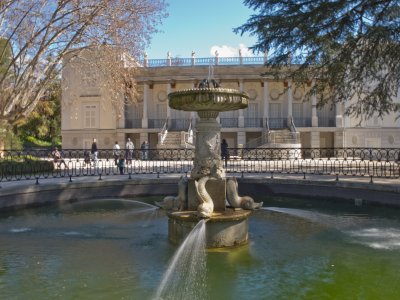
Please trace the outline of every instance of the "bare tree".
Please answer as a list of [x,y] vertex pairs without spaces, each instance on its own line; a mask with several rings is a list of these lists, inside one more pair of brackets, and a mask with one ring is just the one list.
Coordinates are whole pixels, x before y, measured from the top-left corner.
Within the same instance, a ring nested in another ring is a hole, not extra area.
[[[68,57],[79,56],[82,50],[98,48],[102,45],[101,50],[100,60],[96,62],[99,69],[108,70],[108,79],[114,83],[112,86],[115,93],[121,93],[123,86],[130,93],[135,93],[131,73],[135,68],[133,63],[126,69],[127,56],[134,62],[139,57],[150,40],[151,34],[157,31],[156,27],[166,15],[166,5],[164,0],[64,0],[0,0],[0,65],[0,130],[4,131],[9,125],[15,125],[29,114],[35,107],[53,81],[60,73],[62,60]],[[116,99],[135,99],[131,97],[115,97],[115,108],[122,106]],[[0,137],[0,150],[4,147]]]

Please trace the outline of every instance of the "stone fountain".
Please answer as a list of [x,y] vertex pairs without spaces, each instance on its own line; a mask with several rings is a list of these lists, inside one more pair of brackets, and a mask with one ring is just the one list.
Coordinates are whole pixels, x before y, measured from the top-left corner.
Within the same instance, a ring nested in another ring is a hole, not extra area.
[[[184,239],[201,218],[207,219],[206,228],[207,239],[206,244],[207,248],[229,247],[246,244],[248,240],[248,218],[252,210],[261,207],[263,203],[255,203],[251,197],[245,196],[241,198],[238,194],[238,185],[235,178],[227,178],[225,173],[224,164],[221,158],[220,144],[221,126],[217,120],[218,112],[248,108],[248,96],[244,93],[236,90],[221,88],[214,79],[201,81],[198,88],[173,92],[168,95],[169,106],[174,109],[188,111],[196,111],[200,119],[196,125],[196,144],[193,168],[189,178],[182,177],[178,183],[179,193],[177,197],[168,196],[158,205],[170,209],[168,213],[169,221],[169,238],[172,242],[179,243]],[[229,202],[229,208],[225,203]]]

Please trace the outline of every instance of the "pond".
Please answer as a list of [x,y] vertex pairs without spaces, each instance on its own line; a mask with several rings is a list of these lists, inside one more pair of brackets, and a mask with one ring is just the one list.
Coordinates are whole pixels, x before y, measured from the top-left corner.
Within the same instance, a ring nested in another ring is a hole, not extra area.
[[[282,198],[278,199],[263,199],[265,207],[251,215],[249,221],[249,244],[238,248],[206,251],[205,283],[199,287],[196,283],[192,289],[201,289],[197,299],[400,299],[400,290],[397,286],[400,281],[400,219],[398,210],[380,207],[356,206],[331,202]],[[114,199],[92,200],[62,205],[20,210],[0,214],[0,296],[4,299],[152,299],[178,246],[171,244],[168,240],[168,219],[163,211],[149,205],[161,197],[143,197],[132,199]]]

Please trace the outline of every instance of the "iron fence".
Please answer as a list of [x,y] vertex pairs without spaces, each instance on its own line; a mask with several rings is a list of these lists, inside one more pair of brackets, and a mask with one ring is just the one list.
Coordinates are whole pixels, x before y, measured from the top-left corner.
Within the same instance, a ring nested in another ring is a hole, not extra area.
[[[388,148],[320,148],[316,149],[306,148],[297,149],[287,148],[229,148],[230,159],[226,162],[226,173],[261,173],[280,174],[302,174],[348,176],[363,176],[385,178],[400,178],[400,149]],[[52,150],[6,150],[1,152],[0,163],[0,182],[65,177],[92,176],[104,176],[121,174],[112,150],[98,150],[97,159],[86,150],[73,150],[65,149],[61,151],[62,160],[55,162],[52,156]],[[127,175],[140,174],[172,174],[191,173],[195,154],[194,149],[150,149],[146,150],[134,149],[132,153],[132,160],[125,159],[125,166],[122,173]],[[129,157],[128,150],[122,149],[122,153]]]

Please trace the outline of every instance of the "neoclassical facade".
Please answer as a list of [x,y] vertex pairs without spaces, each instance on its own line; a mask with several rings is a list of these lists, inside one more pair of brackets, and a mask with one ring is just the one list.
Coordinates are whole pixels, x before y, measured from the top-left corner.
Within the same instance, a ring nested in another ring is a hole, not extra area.
[[284,131],[294,124],[303,148],[375,147],[384,148],[400,147],[400,122],[394,114],[381,119],[377,117],[367,120],[355,119],[344,115],[344,104],[333,106],[328,105],[321,109],[317,108],[315,98],[305,102],[304,96],[306,91],[298,88],[290,81],[278,81],[260,75],[266,72],[264,57],[245,57],[223,58],[218,56],[210,58],[196,58],[193,53],[191,58],[144,59],[135,76],[139,93],[137,105],[126,105],[123,113],[117,113],[111,104],[109,91],[102,81],[102,75],[76,59],[65,64],[62,75],[62,143],[64,149],[89,149],[93,138],[97,139],[99,148],[111,149],[116,141],[123,146],[129,136],[138,149],[143,141],[149,141],[150,148],[161,147],[162,133],[168,131],[168,136],[176,136],[173,143],[176,147],[185,146],[184,138],[194,128],[197,118],[197,113],[174,110],[169,107],[167,96],[169,92],[197,87],[200,81],[212,75],[224,88],[230,88],[246,92],[249,97],[249,105],[247,109],[220,113],[218,120],[222,126],[221,137],[226,139],[230,147],[242,147],[250,146],[252,141],[258,140],[269,131]]

